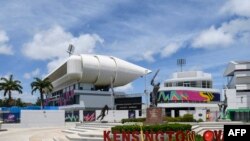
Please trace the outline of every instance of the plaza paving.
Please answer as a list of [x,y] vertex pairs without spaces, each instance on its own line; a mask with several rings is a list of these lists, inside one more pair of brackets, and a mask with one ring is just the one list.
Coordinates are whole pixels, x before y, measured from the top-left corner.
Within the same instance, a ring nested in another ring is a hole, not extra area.
[[[85,141],[102,141],[103,139],[102,134],[103,136],[103,130],[110,130],[110,128],[117,125],[121,125],[121,123],[106,123],[95,122],[91,123],[85,123],[81,124],[71,123],[66,124],[65,127],[55,128],[21,128],[17,126],[19,125],[7,125],[9,126],[8,131],[4,131],[0,132],[0,141]],[[192,130],[201,135],[202,135],[204,131],[209,130],[223,130],[223,126],[226,124],[248,124],[250,123],[234,122],[202,122],[200,123],[185,123],[188,124],[192,124]],[[14,128],[17,127],[19,128]]]
[[53,138],[57,138],[61,140],[62,141],[69,141],[65,138],[65,134],[61,131],[63,130],[71,128],[75,126],[75,123],[68,123],[63,127],[51,127],[25,128],[21,127],[20,124],[6,124],[2,125],[2,129],[7,129],[7,131],[1,131],[0,134],[0,141],[53,141]]
[[55,137],[59,137],[63,139],[65,139],[65,141],[67,141],[64,134],[60,131],[64,129],[65,128],[9,128],[8,131],[4,131],[0,132],[0,141],[53,141],[54,136]]

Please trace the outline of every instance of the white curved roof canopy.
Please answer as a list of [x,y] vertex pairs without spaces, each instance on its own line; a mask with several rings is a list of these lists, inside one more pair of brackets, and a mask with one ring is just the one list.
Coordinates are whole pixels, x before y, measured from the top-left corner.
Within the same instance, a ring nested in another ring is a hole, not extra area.
[[64,84],[76,81],[86,83],[91,83],[97,86],[106,86],[111,84],[111,81],[113,81],[113,87],[121,86],[125,85],[131,82],[137,78],[151,72],[150,70],[128,62],[115,57],[110,56],[98,55],[93,55],[83,54],[81,55],[73,55],[69,57],[67,61],[60,66],[48,75],[46,78],[49,78],[52,83],[54,87],[57,87]]

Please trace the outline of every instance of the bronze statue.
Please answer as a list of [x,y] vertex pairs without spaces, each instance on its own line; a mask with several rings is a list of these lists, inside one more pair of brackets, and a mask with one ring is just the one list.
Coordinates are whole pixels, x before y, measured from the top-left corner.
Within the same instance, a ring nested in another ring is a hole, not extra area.
[[225,93],[224,92],[224,96],[225,98],[222,104],[218,104],[219,108],[219,112],[220,114],[218,118],[218,119],[222,119],[225,118],[226,114],[226,109],[228,106],[227,101],[227,97]]
[[227,101],[227,97],[225,93],[224,92],[224,96],[225,98],[223,104],[223,114],[225,117],[226,113],[226,109],[228,106]]
[[160,83],[155,84],[154,81],[155,78],[159,71],[159,68],[156,73],[152,79],[151,82],[152,87],[153,85],[153,89],[151,93],[150,94],[150,95],[152,98],[151,106],[153,107],[157,107],[157,103],[158,105],[157,100],[157,95],[160,88]]
[[97,118],[97,120],[101,117],[100,121],[101,120],[105,117],[105,112],[106,110],[108,115],[108,112],[109,108],[106,104],[102,109],[100,114]]

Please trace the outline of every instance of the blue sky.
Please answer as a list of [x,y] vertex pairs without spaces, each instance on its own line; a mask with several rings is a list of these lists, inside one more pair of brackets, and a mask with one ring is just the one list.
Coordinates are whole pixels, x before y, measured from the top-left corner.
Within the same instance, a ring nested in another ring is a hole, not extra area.
[[[176,63],[177,58],[185,58],[188,63],[184,66],[184,70],[200,70],[213,74],[214,84],[215,87],[221,89],[226,82],[223,73],[225,68],[229,61],[236,60],[250,60],[250,0],[212,0],[208,1],[194,0],[160,0],[156,1],[148,0],[141,1],[137,0],[76,0],[72,1],[62,0],[26,0],[20,1],[11,0],[9,1],[0,1],[0,76],[3,77],[13,74],[15,78],[21,80],[24,88],[22,95],[12,95],[15,97],[21,97],[25,101],[34,102],[39,94],[31,95],[30,83],[33,81],[33,77],[41,77],[45,75],[54,68],[67,57],[66,51],[69,44],[71,43],[76,47],[75,54],[88,53],[110,55],[120,58],[150,69],[154,72],[160,68],[156,81],[161,82],[170,77],[171,73],[180,70]],[[140,78],[135,81],[120,89],[132,93],[144,92],[144,78]],[[147,84],[148,90],[152,89],[149,83],[152,74],[147,77]]]

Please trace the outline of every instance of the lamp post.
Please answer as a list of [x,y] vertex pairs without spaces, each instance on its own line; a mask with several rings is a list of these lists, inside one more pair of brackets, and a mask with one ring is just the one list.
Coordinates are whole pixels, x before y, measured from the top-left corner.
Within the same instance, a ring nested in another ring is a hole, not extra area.
[[149,107],[148,104],[149,98],[148,100],[147,87],[147,76],[148,70],[145,70],[145,78],[144,76],[145,80],[144,79],[145,86],[145,90],[144,91],[146,99],[146,107],[148,108]]

